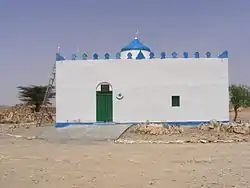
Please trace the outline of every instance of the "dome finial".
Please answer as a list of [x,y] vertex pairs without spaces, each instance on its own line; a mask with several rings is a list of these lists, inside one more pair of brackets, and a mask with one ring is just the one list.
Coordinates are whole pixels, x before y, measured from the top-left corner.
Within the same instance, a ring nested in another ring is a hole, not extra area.
[[58,43],[57,48],[57,53],[60,53],[60,45]]
[[139,37],[138,38],[139,34],[139,30],[137,28],[135,35],[135,39],[138,39]]

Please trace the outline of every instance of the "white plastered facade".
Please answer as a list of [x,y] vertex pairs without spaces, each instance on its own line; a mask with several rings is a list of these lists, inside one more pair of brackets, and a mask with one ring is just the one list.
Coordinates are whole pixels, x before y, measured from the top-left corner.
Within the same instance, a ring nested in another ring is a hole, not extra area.
[[[101,60],[68,60],[56,62],[56,119],[57,123],[72,122],[92,123],[96,122],[96,88],[99,83],[103,82],[107,82],[112,85],[113,93],[113,121],[120,123],[132,123],[149,121],[156,122],[201,122],[213,119],[220,121],[229,121],[229,113],[228,72],[228,59],[210,58],[190,58],[186,59],[182,58],[156,59],[132,60],[119,59]],[[171,100],[172,96],[180,96],[180,107],[171,107]],[[120,101],[116,97],[119,92],[125,97]]]

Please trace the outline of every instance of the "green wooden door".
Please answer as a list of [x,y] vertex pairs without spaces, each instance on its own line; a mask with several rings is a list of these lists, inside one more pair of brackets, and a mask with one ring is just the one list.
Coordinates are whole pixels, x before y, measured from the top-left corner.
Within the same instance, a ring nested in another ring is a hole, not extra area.
[[96,91],[96,121],[99,122],[112,122],[113,120],[113,106],[112,91]]

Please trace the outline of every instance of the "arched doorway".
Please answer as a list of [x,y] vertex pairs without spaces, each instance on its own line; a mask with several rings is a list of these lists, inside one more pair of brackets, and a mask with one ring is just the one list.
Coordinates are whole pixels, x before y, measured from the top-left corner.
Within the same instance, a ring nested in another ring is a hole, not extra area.
[[110,83],[106,82],[100,82],[96,87],[96,121],[99,122],[112,122],[113,120],[113,91],[112,86]]

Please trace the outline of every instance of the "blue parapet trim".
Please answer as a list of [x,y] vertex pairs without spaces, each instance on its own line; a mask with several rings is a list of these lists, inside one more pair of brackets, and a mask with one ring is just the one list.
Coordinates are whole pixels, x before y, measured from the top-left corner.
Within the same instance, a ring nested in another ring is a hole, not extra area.
[[140,51],[137,56],[136,58],[137,60],[144,59],[145,59],[145,57],[141,51]]
[[155,58],[155,54],[152,52],[150,52],[149,57],[150,59],[154,59]]
[[219,54],[218,57],[219,58],[228,58],[228,51],[226,49],[225,51]]
[[205,54],[206,58],[211,58],[211,52],[206,52]]
[[58,53],[56,53],[56,61],[64,61],[66,59]]
[[130,51],[127,55],[127,59],[132,59],[132,53]]
[[194,58],[200,58],[200,56],[199,52],[195,52],[194,54]]
[[160,56],[162,56],[159,58],[164,59],[166,58],[166,53],[165,52],[161,52]]
[[99,58],[97,53],[94,53],[93,55],[93,59],[95,60],[99,60],[97,59]]
[[184,52],[183,55],[184,58],[188,58],[188,52]]
[[177,54],[178,56],[177,52],[173,52],[172,54],[172,58],[177,58]]
[[[113,124],[142,124],[146,122],[57,122],[55,124],[56,129],[57,128],[61,128],[66,127],[72,125],[94,125],[104,125],[102,126]],[[148,123],[163,124],[172,125],[189,126],[197,126],[203,123],[208,123],[211,121],[191,121],[173,122],[167,122],[155,121],[153,122],[147,122]],[[227,120],[229,121],[217,121],[223,123],[228,123],[231,121]]]
[[[199,52],[195,52],[193,55],[193,57],[189,56],[188,52],[183,52],[183,56],[181,57],[177,52],[173,52],[170,57],[171,58],[201,58]],[[79,54],[73,53],[71,57],[71,60],[88,60],[89,58],[87,53],[77,53]],[[130,51],[127,55],[127,59],[133,59],[133,58],[138,60],[142,59],[146,59],[142,51],[139,51],[138,55],[135,57],[131,57],[133,56],[131,52]],[[92,57],[94,60],[103,59],[107,60],[112,58],[110,54],[111,53],[106,53],[103,55],[105,56],[100,58],[98,54],[96,53],[94,53]],[[228,58],[228,51],[226,50],[222,52],[216,57],[221,59],[225,58]],[[67,59],[60,55],[60,53],[56,53],[56,61],[63,61]],[[212,56],[211,52],[206,52],[202,58],[212,58]],[[167,56],[166,52],[161,52],[160,55],[159,59],[163,59],[167,58]],[[154,53],[153,52],[149,52],[149,57],[146,58],[152,59],[156,58]],[[121,59],[121,54],[122,53],[118,52],[115,57],[117,59]]]
[[104,57],[106,60],[110,59],[110,54],[109,53],[105,53],[104,56]]

